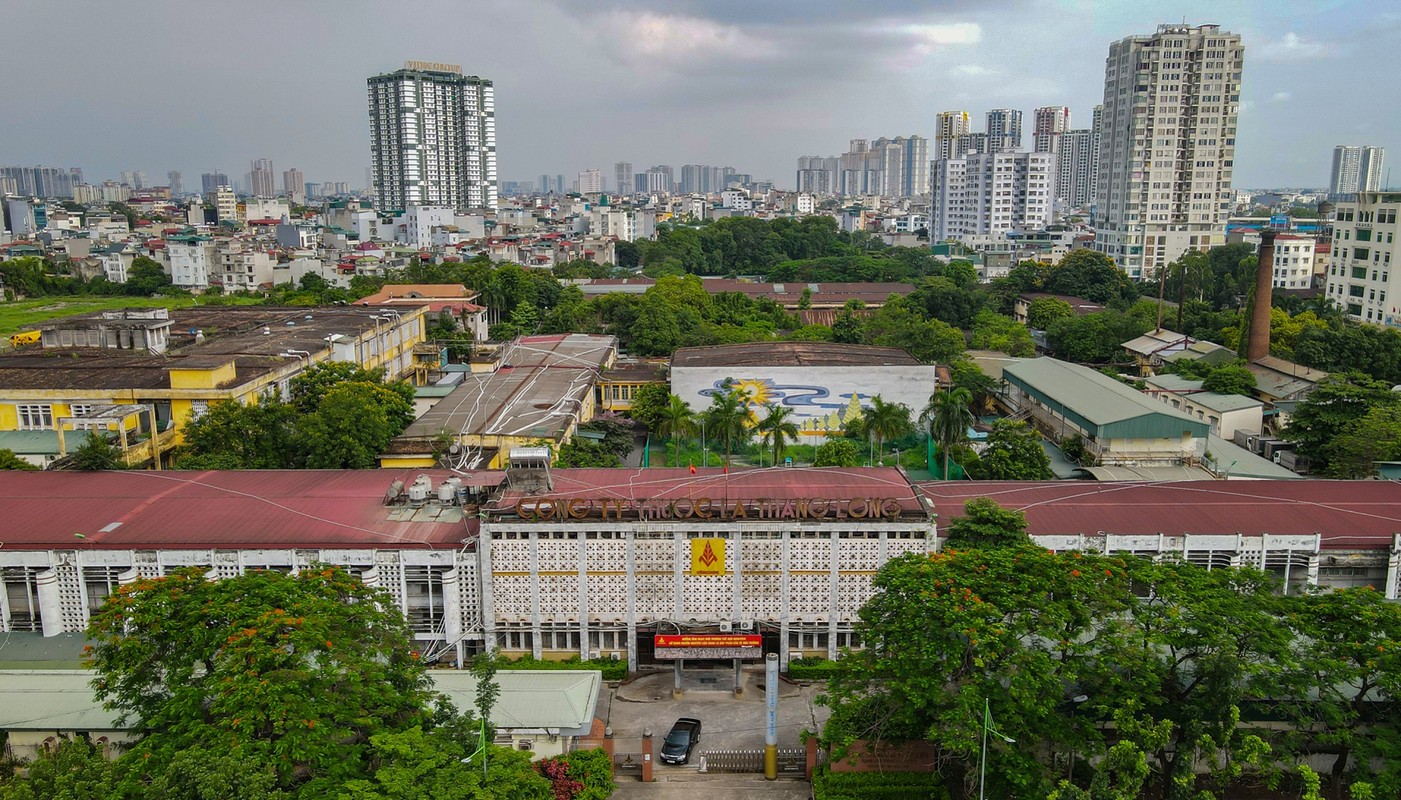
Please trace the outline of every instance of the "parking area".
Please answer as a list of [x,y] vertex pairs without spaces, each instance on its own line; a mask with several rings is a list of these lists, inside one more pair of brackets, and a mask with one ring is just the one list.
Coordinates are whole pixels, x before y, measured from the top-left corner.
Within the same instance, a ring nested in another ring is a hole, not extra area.
[[618,781],[617,788],[611,797],[615,800],[715,800],[744,800],[760,796],[777,800],[808,800],[810,796],[810,783],[800,780],[765,781],[761,775],[749,776],[704,776],[691,774],[686,777],[659,771],[655,782],[646,784],[624,778]]
[[[673,676],[669,673],[649,675],[607,692],[600,700],[607,705],[599,710],[621,746],[628,740],[640,740],[645,730],[651,729],[657,749],[675,720],[680,717],[695,717],[704,723],[700,750],[763,748],[765,738],[765,707],[762,671],[745,671],[743,696],[736,698],[730,688],[733,683],[731,670],[690,670],[684,673],[683,698],[672,700]],[[778,714],[778,744],[780,748],[802,748],[802,730],[817,730],[827,719],[828,709],[816,705],[814,699],[821,690],[820,686],[801,686],[783,682],[780,686]],[[658,765],[662,770],[685,769],[680,767]],[[693,756],[690,768],[694,769],[696,760]]]

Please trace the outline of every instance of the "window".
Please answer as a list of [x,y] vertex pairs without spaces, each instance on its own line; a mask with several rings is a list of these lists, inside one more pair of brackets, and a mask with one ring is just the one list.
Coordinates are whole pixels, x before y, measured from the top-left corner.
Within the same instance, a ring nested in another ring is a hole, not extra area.
[[45,430],[53,428],[52,406],[48,404],[20,404],[16,406],[19,425],[20,430]]
[[208,411],[208,401],[202,400],[193,400],[191,403],[191,419],[201,419]]
[[92,404],[70,404],[70,415],[76,417],[82,417],[91,414],[94,407]]

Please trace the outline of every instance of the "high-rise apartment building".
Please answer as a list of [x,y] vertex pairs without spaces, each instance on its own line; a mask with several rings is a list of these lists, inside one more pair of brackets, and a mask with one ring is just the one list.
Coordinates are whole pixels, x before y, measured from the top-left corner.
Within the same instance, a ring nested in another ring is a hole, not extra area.
[[986,132],[988,137],[989,147],[988,152],[996,152],[1000,150],[1008,150],[1020,148],[1022,144],[1022,111],[1013,109],[996,109],[986,112]]
[[999,152],[971,154],[961,158],[934,161],[932,184],[930,232],[931,240],[997,238],[1015,230],[1039,230],[1052,221],[1056,172],[1056,156],[1050,153],[1032,153],[1004,150]]
[[1084,208],[1093,204],[1096,184],[1097,154],[1097,133],[1092,129],[1073,129],[1059,135],[1057,156],[1058,178],[1056,185],[1057,200],[1068,208]]
[[167,185],[173,198],[184,193],[183,178],[181,171],[169,171],[167,174]]
[[213,172],[201,174],[201,193],[205,195],[210,195],[220,186],[229,186],[231,185],[227,175],[220,172]]
[[1037,152],[1049,152],[1059,154],[1060,137],[1071,129],[1071,113],[1069,107],[1059,106],[1057,107],[1042,107],[1034,110],[1033,149]]
[[1149,35],[1128,37],[1111,44],[1107,58],[1100,143],[1101,152],[1095,215],[1096,248],[1112,257],[1131,277],[1148,277],[1190,249],[1204,249],[1224,243],[1226,220],[1232,204],[1232,179],[1243,57],[1241,38],[1214,25],[1168,24]]
[[282,172],[283,188],[283,192],[290,198],[296,195],[300,195],[305,196],[305,180],[303,171],[297,168],[291,168]]
[[963,155],[957,151],[957,144],[960,138],[971,133],[971,117],[968,111],[947,111],[938,113],[936,120],[936,133],[932,158],[937,159],[945,159],[958,157]]
[[594,194],[603,192],[603,181],[602,174],[598,168],[591,168],[578,173],[577,178],[577,191],[581,194]]
[[368,78],[368,87],[374,203],[380,209],[401,209],[419,205],[494,209],[497,205],[497,174],[493,82],[476,76],[464,76],[458,65],[410,61],[401,70]]
[[838,159],[838,192],[843,195],[858,195],[867,194],[891,197],[912,197],[925,194],[929,186],[929,140],[919,136],[901,137],[891,139],[882,137],[873,141],[862,139],[851,140],[848,151]]
[[633,167],[631,162],[621,161],[614,164],[615,180],[615,191],[623,194],[630,193],[635,189],[633,173]]
[[841,162],[840,157],[805,156],[798,159],[796,182],[797,191],[823,196],[838,194]]
[[71,198],[74,194],[74,187],[83,184],[81,168],[55,168],[36,166],[34,167],[0,167],[0,178],[9,179],[4,181],[11,193],[46,198]]
[[1350,146],[1338,145],[1334,150],[1329,188],[1330,195],[1346,195],[1380,190],[1383,177],[1384,148],[1371,146]]
[[[1397,223],[1401,214],[1401,192],[1361,191],[1336,204],[1331,257],[1326,283],[1326,297],[1359,322],[1401,327],[1401,234],[1401,226]],[[1399,267],[1395,275],[1390,271],[1394,267]]]
[[256,159],[251,164],[249,175],[249,194],[258,197],[273,197],[276,193],[276,188],[273,164],[270,159]]

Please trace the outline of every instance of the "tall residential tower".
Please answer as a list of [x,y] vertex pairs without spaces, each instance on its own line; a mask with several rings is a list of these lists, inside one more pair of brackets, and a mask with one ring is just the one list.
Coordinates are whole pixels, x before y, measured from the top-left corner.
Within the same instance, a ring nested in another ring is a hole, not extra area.
[[1371,146],[1350,146],[1340,145],[1334,148],[1329,191],[1331,195],[1349,195],[1361,192],[1371,192],[1380,190],[1383,172],[1384,148]]
[[1221,30],[1219,25],[1161,25],[1153,35],[1127,37],[1112,44],[1107,58],[1100,143],[1100,163],[1095,215],[1096,248],[1112,257],[1131,277],[1147,277],[1191,249],[1205,249],[1225,242],[1225,225],[1232,201],[1232,178],[1243,59],[1241,36]]
[[444,206],[457,209],[497,207],[497,174],[493,82],[476,76],[464,76],[459,65],[410,61],[401,70],[368,78],[368,93],[371,130],[372,194],[379,209],[402,209],[412,206]]

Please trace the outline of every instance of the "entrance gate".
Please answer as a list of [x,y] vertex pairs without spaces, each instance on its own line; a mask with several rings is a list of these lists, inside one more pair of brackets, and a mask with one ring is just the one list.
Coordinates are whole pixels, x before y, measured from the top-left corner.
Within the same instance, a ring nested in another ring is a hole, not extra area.
[[[699,771],[713,773],[764,773],[764,749],[737,749],[727,750],[704,751]],[[801,777],[805,775],[805,751],[801,749],[778,749],[778,774],[784,776]]]

